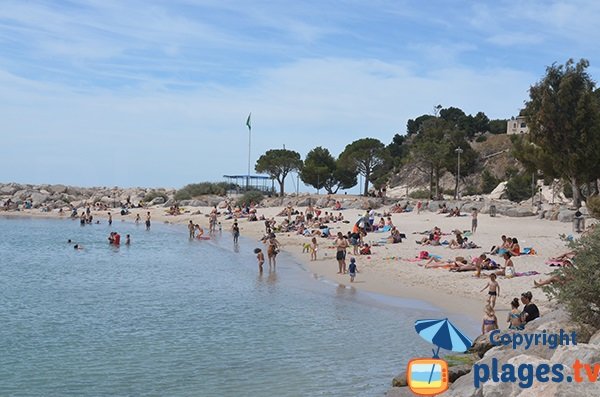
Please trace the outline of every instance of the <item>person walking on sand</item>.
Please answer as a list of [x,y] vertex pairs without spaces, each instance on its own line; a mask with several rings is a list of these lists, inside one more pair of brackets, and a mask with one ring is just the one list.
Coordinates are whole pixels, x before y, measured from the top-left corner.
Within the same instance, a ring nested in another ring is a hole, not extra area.
[[234,221],[232,228],[233,238],[234,244],[238,244],[239,237],[240,233],[240,230],[237,221]]
[[145,227],[146,225],[146,230],[150,230],[151,224],[151,218],[150,211],[148,211],[146,216]]
[[256,248],[253,252],[257,255],[257,259],[259,271],[261,274],[263,271],[263,266],[265,259],[264,260],[264,255],[261,249],[260,248]]
[[499,328],[497,318],[494,310],[490,305],[486,305],[481,330],[482,334],[484,334]]
[[350,282],[353,283],[355,278],[356,274],[358,271],[355,258],[354,257],[350,259],[350,263],[348,267],[348,271],[350,278]]
[[478,210],[475,208],[473,208],[472,213],[472,224],[471,231],[473,235],[476,231],[478,224],[478,220],[477,218],[478,214]]
[[499,296],[500,291],[500,287],[496,279],[497,276],[495,274],[491,274],[490,276],[490,280],[488,283],[480,292],[482,292],[487,289],[489,289],[488,294],[487,304],[491,306],[493,308],[495,307],[496,297]]
[[195,237],[195,226],[192,220],[190,220],[188,224],[189,238],[191,240],[193,240]]
[[336,260],[338,261],[338,265],[339,269],[338,274],[346,274],[346,264],[345,260],[346,256],[346,250],[348,246],[347,240],[340,231],[338,232],[337,237],[335,241],[336,251],[337,249],[336,256]]

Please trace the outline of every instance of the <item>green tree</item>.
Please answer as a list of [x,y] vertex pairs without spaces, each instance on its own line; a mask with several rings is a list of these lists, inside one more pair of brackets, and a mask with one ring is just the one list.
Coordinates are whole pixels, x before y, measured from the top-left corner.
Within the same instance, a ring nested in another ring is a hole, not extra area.
[[371,181],[371,174],[383,165],[385,160],[388,159],[387,152],[384,144],[378,140],[373,138],[364,138],[355,141],[345,147],[344,151],[341,153],[340,158],[343,164],[347,164],[349,169],[354,170],[364,176],[365,180],[364,185],[364,195],[368,195],[369,184]]
[[447,164],[447,159],[450,153],[452,147],[450,143],[446,138],[446,134],[450,124],[445,120],[438,118],[426,120],[421,127],[420,132],[415,138],[411,146],[410,157],[420,171],[425,173],[429,176],[430,184],[430,197],[440,197],[439,185],[439,181],[442,172]]
[[347,189],[357,184],[356,183],[357,173],[340,161],[336,161],[327,148],[316,147],[307,154],[300,176],[303,182],[318,189],[325,188],[329,194],[335,194],[340,188]]
[[508,120],[506,119],[495,119],[489,121],[489,132],[493,134],[505,134],[507,130],[507,124]]
[[500,182],[500,180],[496,178],[493,174],[486,169],[482,172],[481,190],[484,194],[488,194],[492,192],[498,185]]
[[513,176],[507,181],[506,188],[506,193],[508,199],[515,202],[519,202],[532,197],[532,183],[531,174],[527,173],[520,173]]
[[538,146],[545,154],[552,157],[554,162],[553,171],[571,182],[573,191],[573,204],[578,207],[582,197],[581,185],[587,185],[588,195],[592,192],[592,183],[595,183],[597,191],[597,179],[600,174],[600,111],[598,97],[595,93],[595,83],[587,72],[589,61],[582,59],[576,65],[571,58],[564,66],[554,64],[546,69],[546,75],[538,82],[530,88],[530,98],[526,105],[524,112],[526,116],[532,142]]
[[391,143],[387,146],[387,150],[392,159],[393,165],[398,167],[402,162],[408,155],[410,149],[407,137],[399,134],[395,134],[393,138]]
[[435,116],[427,114],[425,114],[420,116],[413,120],[414,119],[409,119],[407,123],[407,136],[416,135],[419,131],[421,126],[425,121],[436,118]]
[[276,179],[280,186],[280,196],[284,197],[284,184],[286,176],[291,172],[301,170],[303,163],[299,153],[291,150],[283,149],[274,149],[269,150],[258,159],[255,168],[256,172],[265,173]]

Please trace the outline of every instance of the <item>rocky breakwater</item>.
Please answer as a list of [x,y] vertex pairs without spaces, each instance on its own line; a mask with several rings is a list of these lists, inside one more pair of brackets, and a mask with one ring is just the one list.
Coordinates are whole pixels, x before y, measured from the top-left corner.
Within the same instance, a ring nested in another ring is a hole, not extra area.
[[[482,335],[476,339],[469,353],[480,358],[471,366],[450,367],[449,373],[450,388],[442,395],[452,397],[523,397],[538,396],[551,397],[600,396],[600,382],[588,382],[588,371],[583,367],[575,374],[574,363],[591,364],[590,375],[599,374],[593,367],[600,368],[600,331],[580,328],[562,308],[558,307],[528,324],[524,331],[510,331],[505,329],[495,336],[495,340],[504,333],[514,339],[514,335],[540,335],[537,344],[533,338],[528,347],[526,341],[515,348],[512,344],[494,346],[490,340],[490,333]],[[404,372],[392,380],[392,388],[385,395],[389,397],[409,396],[413,395],[406,385],[406,377]],[[570,338],[569,344],[560,344],[557,338],[552,341],[548,339],[543,343],[543,335],[561,335],[561,330],[564,335],[572,336],[573,331],[577,337],[575,345]],[[558,379],[554,371],[555,365],[561,365],[561,381],[552,381]],[[502,374],[513,370],[513,380],[507,374],[502,382]],[[497,381],[491,378],[494,371],[497,376]],[[550,368],[549,372],[539,368]],[[542,381],[536,376],[540,373]]]
[[100,203],[107,207],[117,207],[128,202],[135,206],[141,203],[152,205],[164,204],[174,198],[175,190],[160,188],[155,189],[147,188],[76,187],[57,184],[53,185],[40,185],[9,183],[0,185],[0,208],[7,210],[14,210],[26,208],[39,208],[47,211],[62,208],[79,208]]

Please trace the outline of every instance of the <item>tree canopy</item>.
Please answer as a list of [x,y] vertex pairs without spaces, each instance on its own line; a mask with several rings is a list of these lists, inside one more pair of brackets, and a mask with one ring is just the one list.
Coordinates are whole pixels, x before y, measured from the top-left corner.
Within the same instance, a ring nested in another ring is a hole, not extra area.
[[546,69],[546,75],[537,83],[530,88],[530,98],[524,110],[529,129],[530,141],[540,149],[520,156],[522,161],[530,160],[535,166],[571,181],[573,192],[573,199],[576,206],[580,205],[582,194],[581,185],[586,186],[587,195],[598,190],[597,178],[600,174],[600,106],[594,83],[587,71],[589,61],[582,59],[576,65],[571,58],[564,66],[554,64]]
[[350,167],[348,167],[339,160],[336,161],[327,148],[316,147],[307,154],[300,176],[303,182],[318,189],[324,188],[330,194],[335,194],[341,188],[346,190],[357,184],[357,172]]
[[280,194],[282,198],[284,195],[284,185],[285,179],[289,172],[302,170],[303,163],[299,153],[291,150],[283,149],[273,149],[266,152],[257,160],[255,168],[256,172],[265,173],[276,179],[280,186]]
[[365,180],[364,185],[364,195],[368,195],[368,189],[372,174],[381,167],[383,167],[385,162],[390,159],[385,146],[381,141],[373,138],[364,138],[355,141],[346,146],[340,157],[340,161],[350,169],[354,170],[364,176]]

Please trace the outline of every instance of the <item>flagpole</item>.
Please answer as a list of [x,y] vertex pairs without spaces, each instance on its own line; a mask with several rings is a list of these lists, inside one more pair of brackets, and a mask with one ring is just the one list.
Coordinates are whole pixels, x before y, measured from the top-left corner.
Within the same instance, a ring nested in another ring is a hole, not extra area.
[[248,156],[248,165],[246,183],[246,191],[250,190],[249,189],[250,170],[251,168],[251,113],[250,113],[247,119],[246,125],[247,125],[249,132]]

